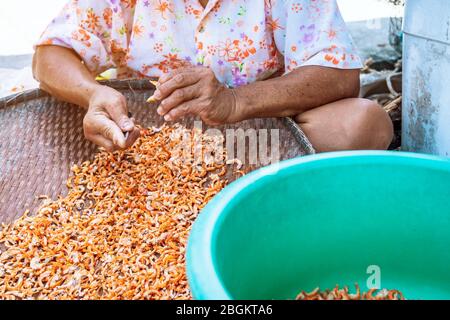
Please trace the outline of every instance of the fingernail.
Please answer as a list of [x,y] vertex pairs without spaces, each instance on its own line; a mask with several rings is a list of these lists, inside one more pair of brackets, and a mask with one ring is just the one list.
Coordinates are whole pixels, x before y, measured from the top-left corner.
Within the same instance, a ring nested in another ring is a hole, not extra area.
[[163,115],[163,109],[160,107],[157,108],[157,112],[159,115]]
[[169,115],[165,115],[164,118],[165,121],[171,121],[172,119],[173,118]]
[[120,148],[123,148],[125,143],[125,142],[121,140],[123,139],[117,139],[117,138],[113,140],[114,145]]
[[125,120],[122,127],[123,130],[128,131],[132,130],[134,126],[132,122],[129,120]]

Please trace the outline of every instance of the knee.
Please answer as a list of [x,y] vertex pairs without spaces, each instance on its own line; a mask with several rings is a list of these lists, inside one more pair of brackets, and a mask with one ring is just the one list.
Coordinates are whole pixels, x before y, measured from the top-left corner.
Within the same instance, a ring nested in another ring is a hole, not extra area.
[[394,133],[392,121],[383,108],[373,101],[365,99],[353,99],[351,106],[352,111],[349,116],[348,120],[345,124],[346,130],[349,136],[347,141],[352,145],[348,145],[348,149],[386,150],[392,142]]
[[317,152],[339,151],[346,150],[384,150],[388,148],[393,138],[393,125],[389,115],[377,104],[367,99],[353,98],[338,101],[303,113],[297,116],[296,120],[310,140]]

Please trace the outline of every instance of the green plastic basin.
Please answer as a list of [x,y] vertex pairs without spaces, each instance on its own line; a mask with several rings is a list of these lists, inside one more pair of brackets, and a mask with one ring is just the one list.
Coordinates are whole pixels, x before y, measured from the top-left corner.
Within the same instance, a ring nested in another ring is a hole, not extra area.
[[323,289],[358,283],[363,290],[367,290],[368,267],[377,266],[381,288],[400,289],[408,299],[450,299],[450,160],[408,153],[374,152],[343,152],[310,156],[286,161],[254,172],[230,184],[206,206],[193,226],[187,249],[187,274],[193,297],[197,299],[292,299],[302,290],[310,291],[319,286]]

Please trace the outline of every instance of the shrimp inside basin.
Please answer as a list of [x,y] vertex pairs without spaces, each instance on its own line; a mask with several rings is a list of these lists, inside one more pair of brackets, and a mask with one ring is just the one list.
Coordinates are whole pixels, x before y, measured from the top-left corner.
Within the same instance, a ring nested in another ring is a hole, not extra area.
[[352,288],[357,281],[363,291],[367,291],[368,267],[380,271],[381,288],[401,290],[407,299],[450,299],[450,160],[406,153],[380,152],[343,152],[309,156],[286,161],[251,173],[228,186],[207,205],[194,225],[189,241],[187,255],[187,268],[189,283],[195,299],[293,299],[302,290],[311,291],[318,286],[324,289],[347,285]]

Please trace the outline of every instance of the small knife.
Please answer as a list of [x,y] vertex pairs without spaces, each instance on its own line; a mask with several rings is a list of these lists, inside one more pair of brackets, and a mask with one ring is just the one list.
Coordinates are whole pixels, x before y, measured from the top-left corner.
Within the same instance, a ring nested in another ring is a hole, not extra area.
[[[125,131],[127,132],[123,132],[125,139],[126,140],[127,140],[129,135],[129,131]],[[132,113],[130,112],[128,112],[128,118],[132,118]]]
[[[157,102],[157,99],[154,98],[154,95],[153,95],[151,96],[147,99],[148,104],[149,103],[152,103]],[[150,83],[156,87],[154,88],[157,88],[158,82],[159,81],[149,80]]]

